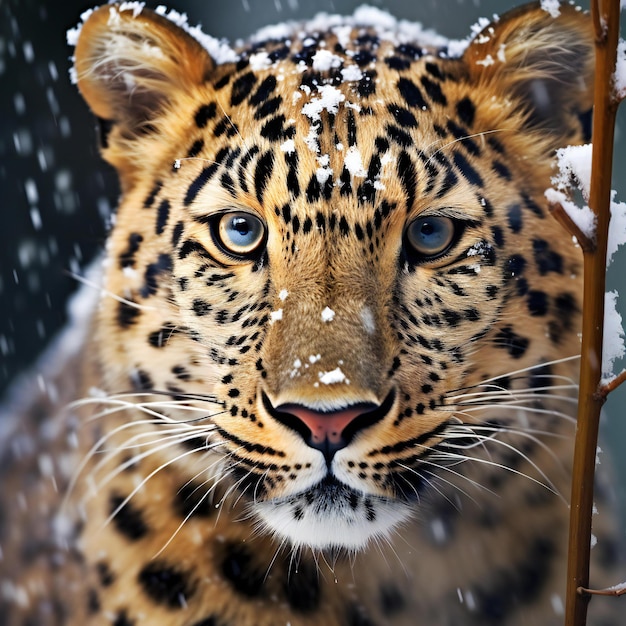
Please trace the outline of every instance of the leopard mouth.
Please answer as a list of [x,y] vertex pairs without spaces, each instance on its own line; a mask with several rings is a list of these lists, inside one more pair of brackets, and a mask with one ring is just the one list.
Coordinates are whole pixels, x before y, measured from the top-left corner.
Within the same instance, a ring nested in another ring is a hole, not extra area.
[[264,528],[281,541],[288,540],[293,547],[308,547],[313,549],[358,551],[365,548],[371,540],[389,537],[399,525],[408,520],[413,510],[404,502],[379,496],[373,496],[356,490],[329,474],[314,486],[294,496],[251,504],[253,512]]

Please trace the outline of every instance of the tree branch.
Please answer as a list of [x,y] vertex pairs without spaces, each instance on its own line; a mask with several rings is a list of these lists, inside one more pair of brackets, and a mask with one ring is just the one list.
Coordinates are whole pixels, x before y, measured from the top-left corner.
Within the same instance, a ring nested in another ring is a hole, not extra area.
[[618,387],[623,383],[626,382],[626,370],[623,370],[620,374],[615,377],[605,384],[600,386],[597,393],[604,402],[607,396]]
[[592,173],[588,207],[597,215],[596,246],[594,251],[583,251],[584,271],[583,319],[579,397],[573,468],[571,498],[565,626],[585,626],[588,605],[591,595],[577,590],[589,588],[589,574],[591,526],[593,499],[593,487],[600,412],[605,399],[598,393],[601,378],[605,291],[606,255],[610,209],[611,177],[615,119],[617,107],[613,92],[613,78],[615,69],[619,34],[620,0],[592,0],[592,14],[596,37],[595,48],[596,54],[592,140]]
[[607,596],[611,596],[615,597],[620,596],[626,594],[626,585],[619,585],[614,587],[597,590],[580,587],[577,590],[579,594],[593,596],[591,595]]
[[549,209],[552,216],[574,237],[575,237],[583,252],[593,253],[595,250],[595,242],[586,235],[571,218],[560,203],[557,202],[549,204]]

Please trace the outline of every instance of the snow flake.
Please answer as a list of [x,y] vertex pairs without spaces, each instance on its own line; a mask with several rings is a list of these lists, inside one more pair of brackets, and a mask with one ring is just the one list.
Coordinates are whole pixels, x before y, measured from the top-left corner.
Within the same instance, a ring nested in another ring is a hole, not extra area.
[[487,67],[495,64],[495,62],[493,58],[489,53],[484,59],[475,61],[476,65],[481,65]]
[[269,55],[266,51],[262,51],[257,53],[253,54],[249,57],[250,68],[254,71],[257,71],[270,68],[273,64],[271,59]]
[[280,150],[288,154],[292,154],[295,150],[295,143],[293,139],[287,139],[285,142],[280,145]]
[[281,301],[285,301],[289,294],[288,290],[287,289],[283,289],[279,292],[278,296]]
[[302,111],[311,121],[320,121],[321,112],[325,110],[331,114],[336,114],[339,108],[339,104],[346,99],[339,89],[331,85],[321,85],[318,90],[320,97],[313,99],[302,107]]
[[559,0],[541,0],[541,9],[549,13],[552,18],[557,18],[560,14],[560,4]]
[[355,146],[351,146],[348,150],[345,157],[344,164],[346,168],[352,177],[358,177],[362,178],[368,175],[364,168],[361,155],[359,149]]
[[363,78],[363,73],[357,65],[351,65],[346,67],[341,70],[342,80],[345,82],[355,81],[359,81]]
[[282,308],[278,309],[278,310],[270,312],[270,324],[272,324],[283,319],[283,310]]
[[321,49],[312,56],[312,66],[315,71],[328,71],[331,69],[340,67],[342,62],[341,58],[327,50]]
[[321,314],[321,317],[322,321],[327,323],[333,321],[333,320],[335,316],[335,312],[327,306],[323,310]]
[[319,381],[323,384],[328,385],[342,383],[344,382],[349,383],[345,375],[339,367],[327,372],[319,372],[318,375]]

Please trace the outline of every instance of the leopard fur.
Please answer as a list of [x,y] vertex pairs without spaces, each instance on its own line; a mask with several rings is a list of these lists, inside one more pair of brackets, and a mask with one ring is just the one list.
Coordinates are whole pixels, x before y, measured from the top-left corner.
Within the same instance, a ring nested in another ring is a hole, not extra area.
[[[509,12],[477,34],[459,57],[441,40],[420,41],[409,27],[372,11],[263,32],[235,51],[190,29],[179,13],[150,12],[130,2],[89,11],[77,37],[75,67],[79,90],[101,123],[103,157],[117,169],[123,192],[103,263],[101,296],[83,325],[81,346],[49,367],[47,391],[32,396],[2,458],[2,624],[160,626],[561,625],[581,300],[581,251],[550,216],[543,191],[549,187],[555,148],[588,140],[594,48],[588,16],[568,5],[555,18],[535,4]],[[611,521],[597,522],[594,578],[611,582],[616,563]],[[593,625],[619,624],[608,604],[594,603]],[[597,490],[598,506],[607,505],[606,489]]]

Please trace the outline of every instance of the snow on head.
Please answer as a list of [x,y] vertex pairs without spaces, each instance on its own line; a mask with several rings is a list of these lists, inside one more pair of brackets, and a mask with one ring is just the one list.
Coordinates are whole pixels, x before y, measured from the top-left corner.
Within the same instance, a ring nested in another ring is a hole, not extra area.
[[559,17],[560,13],[560,4],[559,0],[541,0],[541,8],[545,11],[549,13],[551,17],[555,18]]
[[318,377],[321,384],[328,385],[342,383],[344,382],[349,385],[349,381],[347,380],[345,375],[339,367],[331,371],[325,372],[319,372]]
[[338,112],[339,104],[346,99],[339,89],[331,85],[322,85],[318,87],[319,98],[313,98],[306,104],[302,108],[302,113],[308,117],[312,121],[319,121],[322,111],[326,110],[328,113],[335,114]]

